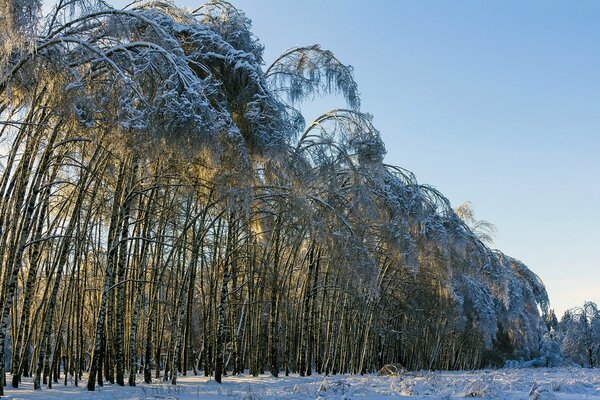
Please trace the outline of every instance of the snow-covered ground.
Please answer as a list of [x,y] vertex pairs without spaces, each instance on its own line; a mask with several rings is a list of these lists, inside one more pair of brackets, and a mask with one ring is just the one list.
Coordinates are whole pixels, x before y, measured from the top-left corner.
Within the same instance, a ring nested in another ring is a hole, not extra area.
[[513,369],[448,372],[409,372],[390,377],[341,375],[325,377],[317,375],[302,378],[297,376],[274,378],[266,375],[256,378],[249,376],[226,377],[221,385],[205,377],[180,377],[180,384],[174,386],[161,382],[149,385],[141,383],[136,387],[119,387],[115,385],[107,385],[89,393],[85,388],[85,382],[78,387],[55,384],[52,389],[33,391],[31,379],[25,378],[20,389],[6,388],[5,393],[9,399],[98,399],[190,400],[221,399],[257,400],[292,399],[296,400],[315,399],[378,399],[401,398],[448,399],[471,397],[498,399],[527,399],[534,400],[557,399],[600,399],[600,369],[563,368],[559,369]]

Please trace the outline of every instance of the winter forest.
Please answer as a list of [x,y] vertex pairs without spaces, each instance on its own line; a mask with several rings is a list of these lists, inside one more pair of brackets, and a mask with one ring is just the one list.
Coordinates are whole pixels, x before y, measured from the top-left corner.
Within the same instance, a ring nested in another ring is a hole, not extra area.
[[[492,248],[493,225],[477,219],[468,202],[456,208],[435,188],[418,182],[410,171],[384,162],[385,146],[371,116],[361,109],[358,87],[351,67],[318,44],[291,48],[274,60],[262,60],[263,48],[243,11],[223,0],[213,0],[190,11],[164,1],[137,2],[118,10],[99,0],[59,0],[43,18],[41,0],[1,0],[0,29],[0,277],[2,281],[0,335],[0,394],[18,387],[29,376],[35,389],[45,390],[61,385],[85,386],[91,392],[109,383],[122,386],[161,381],[176,385],[183,375],[204,375],[219,383],[235,375],[375,374],[388,364],[409,370],[465,370],[502,367],[597,366],[600,361],[600,310],[591,302],[566,313],[560,322],[551,310],[546,290],[540,278],[520,261]],[[338,95],[341,107],[305,122],[298,105],[324,95]]]

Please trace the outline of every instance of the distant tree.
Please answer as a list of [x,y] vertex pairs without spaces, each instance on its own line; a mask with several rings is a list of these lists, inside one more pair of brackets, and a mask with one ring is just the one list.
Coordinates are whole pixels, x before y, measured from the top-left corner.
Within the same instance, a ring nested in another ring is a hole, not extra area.
[[544,317],[544,321],[549,332],[550,331],[554,331],[558,330],[559,322],[557,318],[553,309],[551,309],[548,314],[547,313]]
[[594,302],[586,302],[583,307],[579,307],[568,310],[563,317],[559,326],[564,335],[561,348],[565,356],[582,365],[592,368],[598,366],[600,359],[600,312]]

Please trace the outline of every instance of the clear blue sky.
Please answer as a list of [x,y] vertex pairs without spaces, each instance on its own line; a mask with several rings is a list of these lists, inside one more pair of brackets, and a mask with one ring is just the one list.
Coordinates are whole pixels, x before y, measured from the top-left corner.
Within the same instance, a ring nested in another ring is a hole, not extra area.
[[[342,61],[355,67],[355,76],[362,94],[362,110],[373,114],[375,124],[382,133],[388,152],[386,161],[413,170],[421,182],[431,184],[441,190],[456,206],[467,200],[472,202],[478,217],[494,223],[499,228],[495,246],[528,264],[545,281],[553,305],[560,317],[565,309],[583,304],[585,300],[600,301],[600,89],[600,1],[502,1],[385,1],[313,0],[293,1],[271,0],[232,0],[233,4],[244,11],[254,21],[254,31],[266,47],[265,56],[267,64],[288,47],[318,43],[335,52]],[[309,117],[343,104],[338,99],[327,99],[304,108]],[[199,4],[185,0],[176,4],[193,8]]]

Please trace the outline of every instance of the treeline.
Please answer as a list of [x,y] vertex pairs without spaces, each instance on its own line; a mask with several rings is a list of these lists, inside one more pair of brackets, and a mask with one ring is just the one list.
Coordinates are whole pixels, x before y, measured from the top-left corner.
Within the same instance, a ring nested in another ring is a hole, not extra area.
[[[46,18],[38,20],[39,3],[16,1],[4,8],[9,40],[0,57],[0,141],[3,149],[0,170],[0,252],[2,288],[0,334],[0,377],[8,367],[15,388],[23,376],[33,376],[35,387],[86,380],[90,390],[106,381],[134,385],[140,373],[146,382],[159,378],[176,384],[178,375],[190,372],[212,375],[218,383],[228,373],[362,373],[374,371],[391,362],[412,369],[464,369],[496,364],[499,347],[526,358],[538,354],[548,302],[543,283],[524,264],[486,246],[486,233],[466,205],[455,211],[439,191],[418,183],[410,171],[384,164],[385,147],[368,114],[362,112],[351,68],[317,45],[290,49],[265,69],[261,45],[250,31],[250,21],[227,1],[212,1],[190,12],[162,2],[136,3],[124,10],[114,10],[102,2],[60,1]],[[330,111],[306,127],[296,104],[322,94],[341,94],[349,108]]]
[[548,331],[540,344],[539,356],[530,360],[518,360],[510,359],[506,361],[506,365],[512,367],[551,367],[574,366],[597,368],[600,364],[600,311],[594,302],[588,301],[581,307],[577,307],[567,310],[559,321],[553,310],[546,314],[545,320]]

